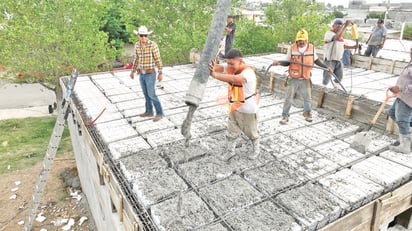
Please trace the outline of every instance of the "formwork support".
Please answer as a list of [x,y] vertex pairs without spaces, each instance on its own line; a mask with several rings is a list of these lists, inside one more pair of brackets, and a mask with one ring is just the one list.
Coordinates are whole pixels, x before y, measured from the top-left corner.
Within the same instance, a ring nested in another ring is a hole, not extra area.
[[392,221],[395,217],[412,208],[412,182],[409,182],[395,190],[384,195],[367,204],[322,228],[320,231],[339,231],[346,230],[361,231],[368,230],[377,231],[381,228],[388,225],[388,221]]
[[275,73],[273,72],[270,73],[269,88],[269,92],[272,93],[274,92],[275,82]]
[[352,108],[354,100],[354,96],[350,95],[349,95],[346,108],[345,113],[345,118],[350,119],[351,117]]
[[325,86],[324,88],[323,86],[320,90],[317,103],[317,108],[321,108],[323,105],[324,98],[326,90]]

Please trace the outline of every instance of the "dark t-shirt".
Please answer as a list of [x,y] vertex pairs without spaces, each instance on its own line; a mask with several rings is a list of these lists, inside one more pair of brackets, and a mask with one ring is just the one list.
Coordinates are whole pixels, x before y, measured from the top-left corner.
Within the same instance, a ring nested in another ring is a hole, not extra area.
[[230,23],[232,24],[227,24],[226,28],[227,27],[231,29],[232,29],[232,31],[227,33],[226,36],[225,46],[225,50],[228,51],[232,46],[234,41],[234,37],[236,29],[236,24],[234,23]]

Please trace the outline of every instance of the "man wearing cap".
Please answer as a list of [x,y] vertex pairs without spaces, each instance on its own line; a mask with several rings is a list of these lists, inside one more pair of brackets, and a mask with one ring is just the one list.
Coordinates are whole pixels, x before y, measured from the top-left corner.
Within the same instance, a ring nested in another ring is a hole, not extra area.
[[242,131],[253,143],[253,153],[249,154],[249,159],[256,159],[259,155],[260,151],[259,136],[257,125],[258,97],[257,92],[257,78],[254,69],[243,62],[243,57],[240,50],[231,48],[226,54],[226,64],[216,64],[215,60],[209,65],[210,75],[214,78],[224,82],[228,83],[228,93],[229,113],[228,126],[226,136],[227,148],[227,152],[220,157],[221,160],[228,161],[235,155],[236,139],[240,136]]
[[153,119],[154,122],[161,120],[163,116],[163,112],[162,107],[160,101],[157,96],[155,91],[156,75],[156,71],[155,66],[158,70],[158,74],[157,78],[159,82],[163,79],[162,72],[163,67],[159,49],[157,45],[154,41],[149,40],[148,37],[152,32],[147,30],[146,26],[140,26],[137,32],[135,29],[134,33],[139,36],[139,41],[135,45],[135,58],[132,70],[130,74],[130,78],[134,80],[134,74],[135,72],[140,75],[139,79],[140,83],[145,99],[145,112],[138,116],[145,117],[154,117],[153,106],[155,109],[156,115]]
[[225,55],[232,47],[234,42],[234,38],[236,29],[236,23],[235,25],[233,16],[229,15],[227,21],[228,19],[228,23],[225,28],[226,35],[225,38]]
[[372,28],[372,32],[366,42],[368,45],[367,49],[365,51],[365,56],[369,56],[371,55],[374,57],[376,57],[380,49],[382,49],[386,40],[387,34],[387,30],[384,24],[384,20],[383,19],[379,19],[377,23],[377,25]]
[[[345,47],[344,42],[342,35],[345,33],[346,29],[351,22],[351,20],[346,20],[345,24],[341,19],[336,19],[332,25],[332,29],[326,32],[324,36],[324,49],[325,51],[324,58],[327,64],[332,70],[337,79],[335,79],[335,83],[341,81],[343,77],[343,66],[342,59]],[[330,74],[328,71],[324,71],[323,76],[323,85],[326,86],[329,82],[330,78]]]
[[304,111],[303,115],[304,115],[306,121],[312,122],[311,107],[311,71],[314,64],[324,68],[330,69],[323,61],[318,58],[313,45],[308,43],[308,34],[306,30],[302,29],[297,32],[295,42],[288,51],[283,60],[274,60],[273,65],[289,66],[289,74],[290,80],[286,82],[286,94],[283,108],[281,124],[287,124],[289,120],[289,112],[292,105],[295,94],[299,92],[303,99]]

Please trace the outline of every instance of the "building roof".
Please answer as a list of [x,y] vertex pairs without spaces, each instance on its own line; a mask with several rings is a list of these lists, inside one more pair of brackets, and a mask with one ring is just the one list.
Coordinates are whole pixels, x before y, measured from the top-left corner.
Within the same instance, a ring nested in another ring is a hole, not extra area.
[[[262,152],[259,158],[253,161],[246,158],[251,151],[251,143],[243,137],[239,139],[236,149],[237,156],[228,163],[220,161],[217,157],[225,151],[225,135],[227,119],[227,107],[217,104],[217,99],[226,95],[227,85],[212,78],[208,80],[203,100],[197,109],[192,120],[190,145],[186,147],[181,128],[189,109],[185,102],[185,96],[195,72],[191,64],[163,68],[164,81],[157,84],[156,90],[164,109],[165,117],[158,122],[137,116],[144,111],[144,97],[137,78],[130,80],[129,71],[87,74],[79,76],[75,89],[76,107],[86,122],[93,120],[105,108],[104,112],[90,128],[95,135],[94,141],[103,147],[104,152],[121,174],[117,177],[124,179],[140,207],[148,213],[155,229],[166,229],[226,230],[228,226],[235,230],[243,230],[249,227],[264,227],[279,230],[312,230],[319,229],[409,181],[412,171],[412,155],[400,155],[387,149],[394,140],[393,136],[384,134],[382,130],[373,129],[368,133],[373,138],[365,153],[360,153],[350,147],[356,132],[363,125],[314,108],[312,124],[305,121],[299,103],[292,108],[289,125],[285,126],[279,124],[283,105],[283,96],[262,90],[260,94],[259,129],[261,138]],[[384,98],[385,88],[393,83],[398,76],[359,68],[345,69],[344,87],[357,97],[373,99],[376,104],[371,107],[377,109]],[[245,57],[246,63],[255,67],[262,74],[279,54]],[[321,80],[321,70],[314,69],[312,80],[316,88]],[[328,88],[332,97],[347,98],[348,94]],[[284,74],[285,67],[276,66],[269,69],[277,75]]]

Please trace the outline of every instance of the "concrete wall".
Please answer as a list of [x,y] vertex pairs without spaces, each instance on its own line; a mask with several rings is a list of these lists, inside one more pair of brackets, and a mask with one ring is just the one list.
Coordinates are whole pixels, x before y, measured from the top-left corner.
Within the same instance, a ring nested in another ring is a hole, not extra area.
[[70,114],[67,122],[69,127],[73,147],[77,166],[83,192],[88,196],[89,207],[93,216],[96,226],[100,230],[121,231],[125,230],[119,218],[118,214],[112,211],[112,205],[110,195],[106,186],[101,184],[99,172],[93,152],[86,140],[82,135],[82,131],[79,130],[79,127],[72,114]]

